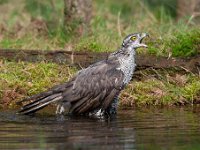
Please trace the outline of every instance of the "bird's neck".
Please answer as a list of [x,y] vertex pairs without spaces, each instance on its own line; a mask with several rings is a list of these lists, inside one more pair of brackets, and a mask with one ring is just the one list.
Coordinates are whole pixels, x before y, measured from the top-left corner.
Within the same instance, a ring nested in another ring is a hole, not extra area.
[[135,48],[134,50],[131,46],[129,47],[123,47],[123,46],[115,52],[112,53],[108,56],[110,57],[114,57],[112,56],[117,57],[119,58],[120,57],[127,59],[126,58],[130,56],[134,57],[135,53]]
[[130,47],[128,47],[124,49],[124,47],[121,48],[121,49],[116,52],[112,54],[111,55],[115,56],[117,59],[119,63],[119,67],[117,69],[121,70],[124,74],[124,81],[123,79],[124,84],[130,83],[128,82],[131,80],[133,73],[135,69],[136,64],[135,63],[135,50]]

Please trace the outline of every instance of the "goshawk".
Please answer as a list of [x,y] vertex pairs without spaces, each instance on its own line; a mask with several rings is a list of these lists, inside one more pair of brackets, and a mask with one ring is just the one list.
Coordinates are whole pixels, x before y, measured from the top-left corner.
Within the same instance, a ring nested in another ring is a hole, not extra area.
[[19,112],[21,114],[31,114],[45,107],[51,103],[57,102],[57,108],[56,113],[59,114],[66,114],[66,113],[79,115],[84,114],[95,114],[100,112],[100,114],[106,113],[107,114],[115,114],[116,112],[118,100],[118,96],[125,86],[129,83],[131,79],[136,66],[135,61],[135,50],[140,47],[147,47],[147,45],[143,44],[142,41],[148,34],[144,33],[135,33],[129,35],[125,37],[121,46],[116,52],[110,54],[107,59],[101,61],[93,64],[86,68],[79,71],[73,78],[66,82],[62,84],[56,86],[46,91],[32,96],[21,101],[31,101],[31,102],[23,106]]

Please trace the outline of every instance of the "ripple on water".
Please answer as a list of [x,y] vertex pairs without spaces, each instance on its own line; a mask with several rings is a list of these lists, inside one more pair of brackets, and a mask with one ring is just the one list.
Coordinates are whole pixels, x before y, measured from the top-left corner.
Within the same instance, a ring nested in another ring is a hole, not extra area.
[[0,112],[0,145],[1,149],[114,149],[146,149],[150,150],[161,149],[200,149],[200,120],[199,113],[195,113],[194,108],[180,108],[161,109],[149,108],[151,109],[127,110],[120,110],[116,118],[109,121],[107,121],[100,119],[95,119],[80,117],[65,117],[61,119],[53,115],[22,116],[17,115],[13,112]]

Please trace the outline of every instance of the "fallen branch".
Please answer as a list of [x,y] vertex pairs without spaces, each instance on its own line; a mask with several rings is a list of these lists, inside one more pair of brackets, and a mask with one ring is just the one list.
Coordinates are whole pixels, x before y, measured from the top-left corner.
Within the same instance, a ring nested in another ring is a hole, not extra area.
[[[86,67],[91,64],[95,62],[106,58],[109,54],[110,53],[104,52],[76,52],[72,51],[56,50],[52,51],[44,50],[29,50],[9,49],[0,49],[0,59],[5,59],[9,60],[35,62],[45,61],[58,63],[62,63],[70,65],[75,65],[81,67]],[[138,69],[142,69],[151,67],[157,69],[161,69],[161,68],[165,69],[170,68],[179,68],[189,72],[196,73],[200,74],[199,73],[200,67],[200,55],[188,58],[176,58],[158,57],[154,55],[137,55],[136,60],[136,64],[137,62]]]

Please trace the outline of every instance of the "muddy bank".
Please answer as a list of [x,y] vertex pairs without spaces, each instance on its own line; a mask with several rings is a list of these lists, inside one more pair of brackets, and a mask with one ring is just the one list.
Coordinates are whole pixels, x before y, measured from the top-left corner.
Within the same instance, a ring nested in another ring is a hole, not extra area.
[[[99,60],[105,59],[109,54],[110,53],[104,52],[99,53],[97,52],[78,52],[59,50],[50,51],[46,50],[31,50],[9,49],[0,49],[0,59],[5,59],[9,60],[35,62],[45,61],[71,65],[75,65],[81,67],[86,67],[91,64]],[[137,69],[142,69],[149,68],[151,67],[156,69],[160,69],[165,68],[163,69],[172,68],[176,68],[184,70],[188,72],[197,73],[199,74],[200,68],[200,55],[188,58],[176,58],[158,57],[154,55],[143,55],[141,54],[136,56]]]

